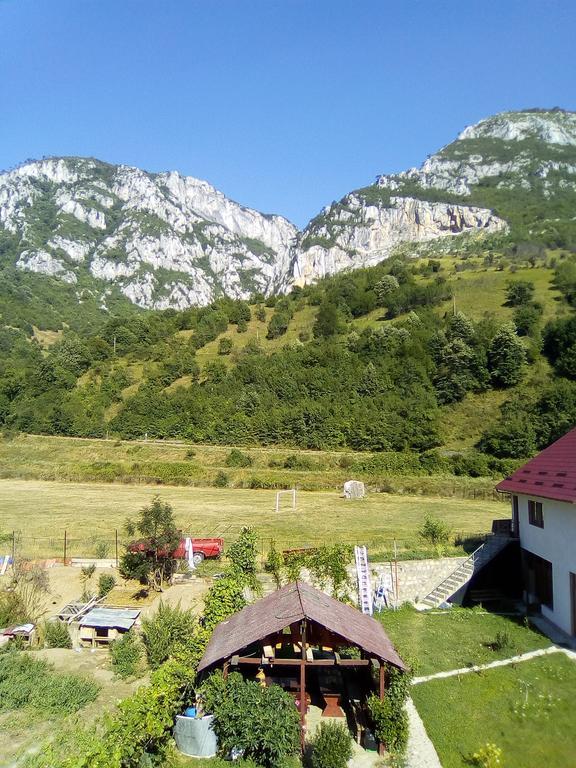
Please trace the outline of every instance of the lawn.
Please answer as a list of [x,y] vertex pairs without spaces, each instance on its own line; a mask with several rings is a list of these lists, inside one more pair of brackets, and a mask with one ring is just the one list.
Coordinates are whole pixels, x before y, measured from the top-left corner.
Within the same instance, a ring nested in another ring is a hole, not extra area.
[[[482,609],[463,609],[457,608],[427,612],[419,612],[407,605],[396,611],[384,611],[379,616],[383,626],[400,653],[411,663],[415,661],[415,675],[420,676],[489,662],[549,646],[551,641],[540,633],[524,625],[522,619],[488,612]],[[509,635],[509,645],[498,650],[491,647],[499,631]]]
[[222,535],[228,542],[236,537],[241,526],[251,525],[258,529],[262,550],[267,549],[271,537],[283,548],[339,542],[368,544],[371,557],[390,549],[394,538],[400,547],[413,548],[420,545],[417,532],[427,514],[444,519],[455,533],[471,534],[490,530],[492,518],[501,516],[508,510],[500,502],[402,496],[374,493],[362,500],[344,500],[338,492],[298,492],[297,510],[292,511],[286,500],[279,514],[275,512],[275,492],[271,490],[244,490],[225,488],[156,487],[143,485],[67,483],[14,480],[0,480],[0,531],[21,531],[21,552],[31,555],[47,557],[62,556],[64,529],[68,535],[68,555],[90,555],[102,539],[113,549],[115,528],[121,530],[127,517],[132,517],[158,493],[173,506],[178,525],[195,535]]
[[559,653],[517,664],[462,676],[431,681],[413,686],[411,695],[439,755],[443,768],[464,768],[470,765],[469,758],[480,746],[492,741],[503,750],[502,768],[568,768],[575,765],[576,745],[576,719],[574,709],[574,692],[576,688],[576,662]]

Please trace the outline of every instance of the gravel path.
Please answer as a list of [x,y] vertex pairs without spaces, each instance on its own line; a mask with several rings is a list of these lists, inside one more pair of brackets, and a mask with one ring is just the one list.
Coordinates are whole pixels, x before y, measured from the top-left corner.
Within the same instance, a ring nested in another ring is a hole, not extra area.
[[430,739],[427,734],[423,723],[415,707],[411,698],[407,698],[406,706],[409,722],[409,735],[404,764],[405,768],[442,768],[441,764],[435,749]]

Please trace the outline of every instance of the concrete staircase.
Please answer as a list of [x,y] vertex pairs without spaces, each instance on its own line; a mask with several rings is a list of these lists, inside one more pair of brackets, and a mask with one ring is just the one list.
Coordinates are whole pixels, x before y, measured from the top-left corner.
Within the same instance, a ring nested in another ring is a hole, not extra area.
[[445,602],[463,587],[487,564],[507,546],[513,540],[508,536],[490,535],[483,544],[479,547],[445,579],[419,603],[418,608],[427,609],[437,607]]

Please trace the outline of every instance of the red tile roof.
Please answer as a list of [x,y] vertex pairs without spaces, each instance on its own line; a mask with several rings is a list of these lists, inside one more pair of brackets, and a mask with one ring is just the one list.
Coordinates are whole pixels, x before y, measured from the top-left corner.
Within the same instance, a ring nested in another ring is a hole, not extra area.
[[385,632],[380,622],[302,582],[295,582],[286,586],[240,611],[218,625],[214,631],[199,666],[199,671],[236,654],[246,647],[306,618],[330,630],[372,656],[391,663],[403,670],[405,666]]
[[576,427],[548,447],[496,486],[497,491],[521,494],[572,503],[576,503]]

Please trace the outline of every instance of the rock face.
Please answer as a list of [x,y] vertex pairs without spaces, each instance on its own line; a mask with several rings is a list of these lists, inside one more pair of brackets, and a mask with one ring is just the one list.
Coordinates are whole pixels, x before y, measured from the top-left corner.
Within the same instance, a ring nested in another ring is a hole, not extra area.
[[322,211],[301,234],[293,253],[293,280],[303,285],[319,277],[355,267],[374,264],[389,256],[393,249],[402,242],[427,240],[469,232],[492,233],[506,231],[507,222],[493,213],[490,206],[479,204],[502,190],[509,190],[510,200],[520,191],[547,199],[576,193],[576,114],[558,110],[533,110],[524,112],[502,113],[465,129],[456,140],[428,158],[418,170],[414,168],[398,174],[377,176],[376,184],[351,193]]
[[174,173],[150,174],[136,168],[109,165],[95,160],[75,158],[60,158],[28,163],[0,176],[0,225],[21,239],[21,249],[15,265],[20,269],[40,273],[74,284],[82,274],[119,286],[123,294],[142,307],[154,308],[181,307],[206,303],[223,294],[236,298],[246,298],[254,292],[269,293],[283,288],[290,267],[291,247],[297,234],[297,228],[281,216],[265,215],[235,203],[206,182]]
[[[449,235],[456,235],[473,230],[487,233],[505,230],[507,225],[488,210],[480,208],[425,201],[407,197],[391,197],[388,206],[368,205],[356,195],[350,194],[339,205],[344,206],[334,213],[331,208],[326,211],[327,222],[313,228],[311,239],[317,243],[307,246],[306,234],[296,253],[293,268],[293,279],[296,284],[302,285],[324,276],[355,267],[373,265],[388,257],[395,246],[406,241],[423,241]],[[342,227],[334,228],[334,220],[344,223]]]
[[[564,219],[573,219],[572,196],[576,196],[576,114],[557,110],[534,110],[495,115],[465,129],[455,141],[428,158],[420,168],[378,177],[375,184],[352,192],[323,210],[302,232],[282,216],[262,214],[233,202],[207,182],[173,172],[154,174],[132,167],[111,165],[93,159],[55,158],[27,163],[0,176],[0,259],[25,272],[36,272],[74,286],[79,299],[85,288],[103,297],[113,286],[138,306],[157,309],[206,304],[221,295],[245,299],[255,292],[268,294],[287,290],[293,284],[305,284],[338,271],[374,264],[388,257],[399,244],[456,236],[469,232],[489,234],[507,231],[507,214],[494,215],[493,207],[503,210],[502,201],[534,195],[539,200],[562,200]],[[13,237],[10,254],[2,246],[3,229]]]

